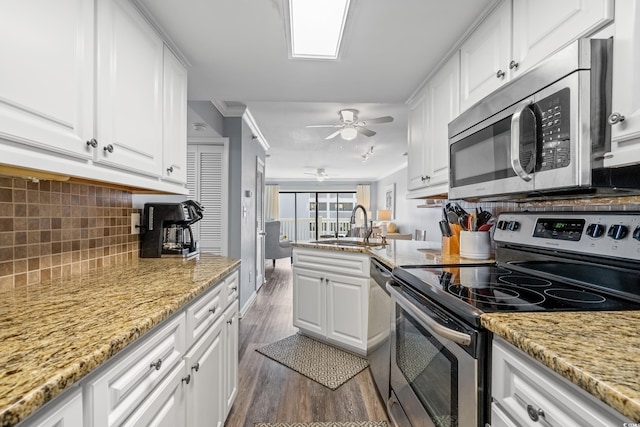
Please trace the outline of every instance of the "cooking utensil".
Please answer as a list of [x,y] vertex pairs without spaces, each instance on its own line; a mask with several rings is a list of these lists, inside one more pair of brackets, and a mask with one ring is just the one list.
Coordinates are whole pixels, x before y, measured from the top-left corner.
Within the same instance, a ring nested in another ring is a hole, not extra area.
[[440,229],[443,237],[450,237],[452,236],[452,232],[449,223],[445,220],[441,220],[439,223]]
[[493,223],[486,223],[481,225],[480,225],[477,230],[478,231],[489,231],[493,225]]

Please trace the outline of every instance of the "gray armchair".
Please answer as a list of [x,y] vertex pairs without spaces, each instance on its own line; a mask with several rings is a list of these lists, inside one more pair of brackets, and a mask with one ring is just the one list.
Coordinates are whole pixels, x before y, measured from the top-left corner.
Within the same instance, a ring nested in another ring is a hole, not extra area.
[[270,221],[265,223],[265,259],[272,259],[274,268],[275,266],[276,259],[285,258],[292,258],[292,246],[290,241],[284,240],[280,240],[280,228],[281,224],[280,221]]

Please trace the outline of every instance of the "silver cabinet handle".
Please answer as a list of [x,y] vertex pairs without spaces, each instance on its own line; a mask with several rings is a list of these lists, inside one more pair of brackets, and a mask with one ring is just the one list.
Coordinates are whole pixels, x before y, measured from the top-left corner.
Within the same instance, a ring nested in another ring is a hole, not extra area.
[[227,324],[231,325],[233,323],[233,319],[231,319],[227,321]]
[[191,368],[191,370],[195,370],[197,373],[199,370],[199,363],[195,363]]
[[511,60],[509,64],[509,69],[517,69],[519,67],[519,63],[514,60]]
[[540,417],[544,417],[544,411],[540,408],[536,408],[532,405],[528,404],[526,409],[529,417],[533,422],[535,422],[539,421]]
[[173,166],[169,166],[171,167],[167,168],[167,171],[170,175],[174,170]]
[[182,378],[182,382],[186,382],[184,383],[189,384],[191,379],[191,375],[190,374],[186,376],[187,377]]
[[526,109],[527,111],[532,103],[532,101],[530,100],[525,101],[517,107],[512,116],[511,125],[511,164],[512,168],[520,178],[527,182],[532,179],[532,175],[523,169],[521,162],[520,155],[520,138],[521,118]]
[[608,121],[609,125],[614,125],[624,121],[625,120],[625,116],[617,112],[613,112],[608,118]]
[[238,288],[236,287],[238,286],[234,286],[230,288],[232,291],[237,291]]
[[216,310],[217,307],[214,307],[208,310],[210,313],[215,314]]
[[150,364],[150,367],[155,368],[157,370],[161,369],[162,361],[161,359],[157,359],[159,360]]
[[102,149],[106,152],[113,153],[114,149],[113,145],[111,144],[109,144]]
[[496,73],[496,78],[500,79],[504,77],[506,75],[504,71],[502,70],[498,70]]
[[92,139],[86,142],[86,145],[90,147],[95,148],[98,146],[98,141],[94,138],[92,138]]

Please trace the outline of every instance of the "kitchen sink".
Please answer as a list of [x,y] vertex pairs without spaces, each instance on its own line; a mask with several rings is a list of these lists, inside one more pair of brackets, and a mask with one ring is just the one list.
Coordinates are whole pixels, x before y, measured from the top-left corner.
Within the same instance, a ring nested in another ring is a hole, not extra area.
[[365,247],[369,247],[384,246],[384,244],[379,242],[367,242],[355,240],[343,239],[325,239],[321,240],[311,241],[310,243],[342,246]]

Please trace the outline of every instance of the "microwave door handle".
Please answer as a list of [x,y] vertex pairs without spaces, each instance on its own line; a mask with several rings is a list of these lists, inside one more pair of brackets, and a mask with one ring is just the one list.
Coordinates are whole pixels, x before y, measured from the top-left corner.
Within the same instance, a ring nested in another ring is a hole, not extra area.
[[526,172],[522,166],[520,156],[520,140],[521,120],[523,112],[533,103],[530,99],[517,106],[513,114],[511,122],[511,164],[512,168],[519,177],[525,181],[529,181],[532,179],[532,175]]

